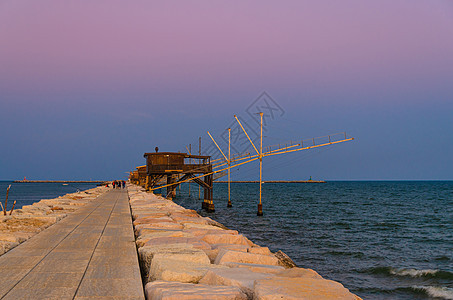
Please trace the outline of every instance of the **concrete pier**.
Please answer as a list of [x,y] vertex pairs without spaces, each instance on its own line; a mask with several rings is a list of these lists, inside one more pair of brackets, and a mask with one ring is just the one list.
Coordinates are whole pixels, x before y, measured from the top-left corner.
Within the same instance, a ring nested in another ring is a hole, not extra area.
[[123,190],[110,190],[47,229],[34,236],[24,243],[11,250],[0,257],[0,299],[102,299],[106,298],[129,299],[144,299],[144,295],[136,249],[127,192]]

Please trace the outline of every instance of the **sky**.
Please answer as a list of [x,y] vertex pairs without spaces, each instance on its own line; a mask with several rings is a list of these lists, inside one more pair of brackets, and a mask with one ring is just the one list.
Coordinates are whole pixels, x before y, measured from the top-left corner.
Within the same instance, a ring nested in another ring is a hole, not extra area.
[[[63,179],[72,180],[125,178],[129,170],[145,163],[142,153],[153,152],[157,145],[161,151],[185,151],[189,144],[198,152],[198,137],[202,137],[203,154],[212,149],[207,130],[220,142],[237,115],[255,130],[257,125],[252,110],[263,108],[263,92],[276,109],[273,117],[267,112],[263,145],[270,145],[346,131],[355,141],[327,147],[264,159],[263,178],[297,180],[309,178],[331,180],[453,180],[453,0],[394,0],[364,1],[360,0],[214,1],[33,0],[0,0],[0,180],[31,179]],[[257,162],[234,171],[232,179],[258,179]]]

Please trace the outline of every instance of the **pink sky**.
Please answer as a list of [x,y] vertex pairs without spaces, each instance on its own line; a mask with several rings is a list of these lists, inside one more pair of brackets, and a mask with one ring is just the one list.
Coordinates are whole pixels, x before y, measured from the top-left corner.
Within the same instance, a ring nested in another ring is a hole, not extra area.
[[258,89],[278,87],[295,90],[303,86],[328,87],[333,90],[362,87],[368,90],[381,89],[383,85],[391,89],[404,85],[416,85],[423,82],[434,87],[445,84],[453,70],[453,4],[448,1],[278,1],[219,2],[215,1],[66,1],[48,0],[38,1],[15,0],[0,2],[0,36],[2,43],[0,50],[0,86],[7,95],[21,93],[24,100],[33,93],[48,99],[75,92],[84,95],[96,95],[98,99],[111,94],[128,94],[165,93],[176,88],[190,92],[202,89],[225,91],[229,89]]

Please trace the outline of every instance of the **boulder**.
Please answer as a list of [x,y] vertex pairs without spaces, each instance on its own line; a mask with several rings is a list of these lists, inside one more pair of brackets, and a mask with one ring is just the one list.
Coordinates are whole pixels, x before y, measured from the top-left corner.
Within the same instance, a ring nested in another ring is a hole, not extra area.
[[285,271],[284,267],[280,266],[266,265],[258,264],[238,263],[227,263],[226,266],[234,268],[246,268],[254,272],[261,273],[277,274],[281,274],[282,271]]
[[150,224],[146,224],[136,225],[135,228],[137,235],[141,235],[142,234],[144,230],[149,229],[147,230],[160,229],[167,229],[182,230],[183,226],[175,222],[167,222],[161,221],[163,222],[158,222]]
[[245,268],[226,268],[224,269],[213,269],[209,270],[203,278],[199,282],[200,284],[213,285],[217,285],[234,286],[238,287],[251,298],[253,294],[254,285],[256,280],[268,279],[275,276],[271,274],[257,273]]
[[134,226],[144,224],[150,224],[160,222],[174,222],[173,219],[167,216],[155,216],[157,217],[151,216],[153,217],[143,217],[135,220],[133,223]]
[[174,281],[186,283],[197,283],[211,268],[212,270],[211,264],[203,264],[194,262],[170,259],[164,257],[166,256],[155,256],[152,260],[151,265],[149,270],[148,281],[161,280],[170,281]]
[[184,225],[184,229],[189,229],[194,228],[198,229],[213,230],[223,230],[223,228],[220,228],[216,226],[202,224],[196,223],[185,223]]
[[194,249],[192,245],[183,243],[178,244],[167,244],[151,246],[145,246],[138,249],[138,254],[142,271],[145,277],[148,277],[150,266],[155,253],[165,253],[166,251],[170,251],[180,249]]
[[322,278],[318,273],[311,269],[307,269],[295,267],[296,268],[286,269],[282,271],[277,274],[278,277],[290,277],[295,278],[299,277],[308,278],[313,278],[322,279]]
[[222,224],[208,217],[203,218],[208,222],[208,224],[212,225],[213,226],[218,227],[225,230],[229,230],[229,228],[228,228]]
[[330,300],[354,300],[361,299],[351,293],[345,288],[340,283],[328,280],[316,278],[311,278],[273,277],[268,279],[256,280],[254,287],[254,299],[267,300],[282,299],[286,299],[290,300],[295,299],[317,299]]
[[146,298],[149,300],[196,300],[204,299],[209,300],[246,300],[247,298],[245,294],[237,287],[225,286],[212,286],[197,284],[160,281],[155,281],[146,284],[145,290]]
[[207,234],[202,237],[202,240],[210,244],[236,244],[250,246],[253,244],[247,238],[242,235],[222,234]]
[[214,249],[218,249],[219,251],[222,249],[232,250],[247,253],[249,248],[247,245],[237,244],[211,244],[211,248]]
[[268,247],[263,247],[257,246],[259,247],[253,246],[255,247],[250,247],[248,250],[249,254],[250,253],[265,255],[272,255],[272,254]]
[[194,237],[190,234],[179,230],[154,230],[156,231],[148,232],[147,230],[147,233],[139,236],[136,241],[137,248],[138,247],[142,247],[149,241],[154,238],[163,237]]
[[219,250],[220,249],[214,249],[216,250],[210,249],[203,249],[203,250],[209,258],[212,264],[213,264],[218,254]]
[[188,244],[188,247],[184,248],[183,247],[179,248],[161,248],[157,247],[153,257],[153,259],[168,259],[184,261],[190,262],[207,265],[211,264],[209,259],[205,252],[199,249],[193,248],[189,248],[193,245]]
[[196,236],[203,236],[207,234],[238,234],[238,231],[234,230],[225,230],[211,226],[210,227],[212,228],[205,228],[187,227],[187,223],[185,227],[183,230],[183,231],[188,232]]
[[153,238],[146,242],[144,246],[150,246],[168,244],[182,243],[189,244],[193,245],[194,248],[201,249],[211,249],[210,245],[205,242],[200,240],[196,238],[176,237],[160,237],[158,238]]
[[278,259],[279,263],[279,265],[284,267],[287,268],[293,268],[298,266],[292,261],[290,257],[280,250],[274,254],[277,259]]
[[164,247],[160,246],[154,247],[143,247],[139,249],[139,255],[142,262],[142,268],[145,272],[145,276],[152,280],[160,279],[169,281],[192,282],[196,282],[208,271],[206,266],[210,266],[210,260],[203,250],[193,248],[193,246],[189,244],[184,245],[174,245],[170,247]]
[[248,246],[244,245],[234,244],[215,244],[211,245],[212,250],[204,250],[210,259],[212,263],[214,263],[221,249],[225,249],[239,251],[244,252],[246,253],[248,249]]
[[224,264],[232,262],[241,263],[259,264],[266,265],[272,265],[277,266],[279,262],[277,258],[273,256],[264,255],[251,253],[245,253],[243,252],[224,249],[221,249],[214,263],[217,264]]

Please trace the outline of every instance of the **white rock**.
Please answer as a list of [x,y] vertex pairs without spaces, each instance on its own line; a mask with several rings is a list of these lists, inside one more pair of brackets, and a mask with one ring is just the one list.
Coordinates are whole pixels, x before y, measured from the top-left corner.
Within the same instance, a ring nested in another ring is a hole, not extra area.
[[144,273],[145,277],[148,277],[150,266],[155,253],[167,253],[165,252],[178,249],[180,250],[189,249],[189,250],[193,249],[193,245],[182,243],[178,244],[166,244],[151,246],[145,246],[138,249],[138,253],[142,270]]
[[292,300],[295,299],[300,299],[347,300],[357,300],[361,298],[351,293],[338,282],[316,278],[303,278],[281,277],[275,277],[267,279],[257,280],[254,287],[254,295],[253,299],[267,300],[284,299]]
[[163,237],[194,237],[189,233],[188,233],[178,230],[157,230],[149,232],[145,234],[141,235],[137,238],[136,243],[137,247],[141,247],[145,245],[148,241],[154,238]]
[[283,268],[285,267],[270,265],[255,264],[241,263],[230,263],[224,264],[229,267],[236,268],[246,268],[254,272],[263,273],[275,274],[279,274],[286,269]]
[[194,248],[201,249],[211,249],[210,245],[203,241],[197,238],[175,237],[158,237],[160,238],[155,238],[151,239],[145,243],[145,246],[150,246],[166,244],[184,243],[193,245]]
[[245,293],[250,297],[254,296],[253,295],[253,291],[255,282],[257,280],[267,279],[275,276],[271,274],[257,273],[245,268],[228,268],[224,269],[215,269],[209,270],[203,278],[199,282],[200,284],[215,285],[237,286]]
[[149,263],[148,278],[152,280],[160,279],[161,280],[187,282],[197,282],[207,271],[209,266],[211,266],[208,256],[201,250],[193,248],[188,244],[186,247],[180,246],[172,248],[156,247],[142,247],[143,251],[138,251],[146,269]]
[[210,264],[203,264],[186,261],[167,259],[160,257],[154,257],[152,260],[148,278],[148,282],[151,281],[157,280],[174,281],[186,283],[196,283],[212,268]]
[[247,298],[245,294],[237,287],[225,286],[212,286],[197,284],[172,282],[158,281],[147,283],[145,288],[146,298],[149,300],[198,300],[202,299],[211,300],[246,300]]
[[272,256],[258,254],[239,252],[241,251],[234,251],[230,250],[222,249],[219,253],[214,263],[217,264],[224,264],[232,262],[243,263],[260,264],[267,265],[271,265],[278,266],[278,260],[276,257]]
[[277,274],[278,277],[290,277],[297,278],[295,277],[306,278],[313,278],[322,279],[322,278],[318,273],[311,269],[301,268],[295,267],[290,269],[286,269],[282,271]]
[[259,247],[253,246],[255,247],[250,247],[248,250],[249,254],[250,253],[265,255],[272,255],[272,254],[268,247]]
[[203,236],[202,240],[210,244],[236,244],[250,246],[252,245],[252,242],[242,235],[222,234],[205,234],[207,235]]

